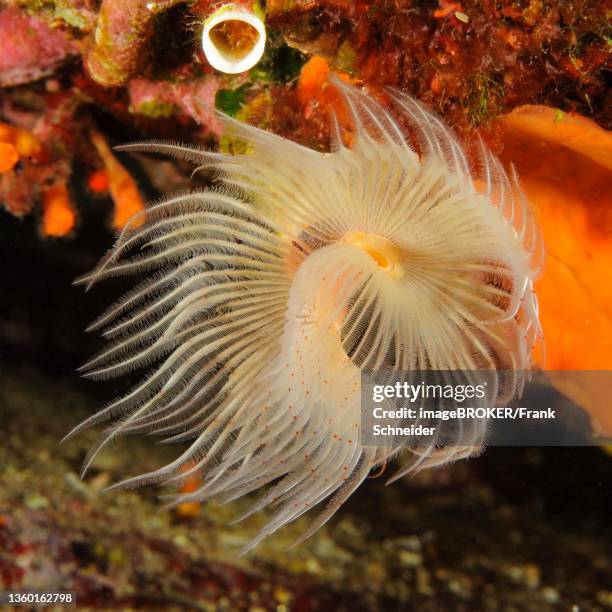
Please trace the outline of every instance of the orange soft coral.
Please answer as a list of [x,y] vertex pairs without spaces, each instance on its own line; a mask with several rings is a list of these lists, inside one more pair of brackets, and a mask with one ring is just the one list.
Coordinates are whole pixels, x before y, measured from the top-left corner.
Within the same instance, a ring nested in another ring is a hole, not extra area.
[[298,97],[304,109],[304,118],[312,121],[312,116],[315,112],[328,118],[331,112],[335,116],[342,131],[342,135],[345,145],[351,145],[351,122],[350,115],[338,91],[335,87],[330,86],[329,77],[333,74],[341,80],[347,83],[355,84],[359,81],[345,73],[331,70],[328,62],[324,57],[315,55],[302,67],[298,83]]
[[14,145],[10,143],[6,142],[0,142],[0,173],[7,172],[12,170],[19,160],[19,155]]
[[[136,183],[130,174],[117,159],[113,154],[103,136],[98,131],[92,131],[91,138],[104,164],[108,180],[108,185],[115,207],[112,226],[116,229],[122,229],[133,215],[144,210],[144,204]],[[136,227],[142,223],[141,219],[132,224]]]
[[[547,250],[547,260],[543,274],[537,285],[547,353],[546,368],[550,370],[597,370],[612,369],[612,285],[609,280],[612,263],[612,185],[610,174],[612,167],[612,135],[586,118],[545,107],[523,106],[504,118],[504,160],[516,164],[527,194],[537,210]],[[590,412],[595,431],[603,435],[612,435],[612,413],[604,396],[598,391],[600,384],[572,386],[568,373],[554,383]]]
[[[195,492],[204,484],[201,475],[196,471],[191,470],[196,466],[195,462],[187,462],[181,469],[182,473],[186,474],[180,490],[181,494],[188,495]],[[176,508],[176,512],[178,516],[184,519],[194,519],[201,513],[201,502],[196,500],[181,502]]]
[[[37,161],[41,161],[44,156],[43,146],[39,139],[32,133],[24,129],[4,123],[0,122],[0,143],[10,144],[13,150],[9,152],[12,158],[15,154],[20,158],[31,158]],[[6,153],[8,148],[2,149]]]
[[67,235],[73,230],[76,223],[76,213],[71,203],[66,183],[61,181],[43,190],[42,196],[42,205],[43,209],[42,226],[43,235],[51,237],[62,237]]
[[92,192],[97,194],[104,193],[108,192],[109,188],[109,183],[108,172],[104,169],[100,169],[91,173],[88,178],[88,187]]

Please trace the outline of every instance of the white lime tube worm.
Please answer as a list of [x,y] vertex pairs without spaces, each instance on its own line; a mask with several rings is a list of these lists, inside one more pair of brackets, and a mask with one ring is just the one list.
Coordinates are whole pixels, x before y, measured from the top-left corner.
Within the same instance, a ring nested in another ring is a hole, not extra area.
[[266,31],[262,13],[253,0],[226,4],[219,8],[205,20],[202,38],[202,45],[204,53],[209,63],[216,69],[222,72],[233,74],[243,72],[248,70],[258,63],[264,52],[266,41]]

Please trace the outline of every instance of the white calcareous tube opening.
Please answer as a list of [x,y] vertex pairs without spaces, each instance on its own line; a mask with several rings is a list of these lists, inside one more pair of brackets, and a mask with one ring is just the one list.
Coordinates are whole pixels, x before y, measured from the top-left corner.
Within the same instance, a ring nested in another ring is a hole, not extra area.
[[266,40],[266,32],[263,20],[253,12],[238,6],[229,5],[221,8],[210,16],[204,24],[202,43],[204,53],[209,63],[216,69],[222,72],[233,74],[243,72],[248,70],[258,63],[264,52]]

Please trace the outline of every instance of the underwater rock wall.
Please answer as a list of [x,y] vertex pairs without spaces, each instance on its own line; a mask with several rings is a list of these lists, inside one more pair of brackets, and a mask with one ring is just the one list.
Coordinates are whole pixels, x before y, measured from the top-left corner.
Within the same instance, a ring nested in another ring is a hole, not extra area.
[[[263,59],[246,74],[223,74],[210,67],[202,50],[201,37],[206,18],[224,3],[205,0],[190,3],[172,0],[121,2],[84,0],[20,0],[0,3],[0,143],[4,152],[0,170],[0,201],[13,215],[22,216],[35,211],[43,214],[41,229],[45,235],[64,235],[78,228],[79,212],[70,191],[75,160],[82,164],[86,176],[106,167],[89,138],[93,128],[112,133],[112,141],[162,136],[212,145],[220,133],[214,113],[215,108],[318,149],[328,147],[329,123],[322,73],[331,68],[375,92],[387,84],[409,91],[443,116],[460,135],[469,137],[478,125],[487,136],[491,119],[525,103],[538,103],[580,113],[609,129],[612,121],[604,74],[609,62],[609,14],[603,1],[570,0],[478,1],[374,0],[272,0],[246,3],[266,22],[267,42]],[[40,154],[15,145],[13,130],[21,130],[39,144]],[[53,215],[45,202],[47,185],[63,193]],[[104,182],[94,173],[91,190],[104,193]],[[236,32],[232,44],[243,44]],[[491,137],[493,149],[502,144]],[[139,206],[129,201],[128,210]]]

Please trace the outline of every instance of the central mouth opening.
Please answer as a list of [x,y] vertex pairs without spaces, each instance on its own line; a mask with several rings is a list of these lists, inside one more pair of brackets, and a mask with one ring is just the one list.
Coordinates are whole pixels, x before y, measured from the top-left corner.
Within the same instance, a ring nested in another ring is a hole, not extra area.
[[348,231],[343,235],[342,242],[356,246],[365,251],[376,263],[381,268],[389,273],[396,275],[402,275],[401,260],[401,254],[399,249],[390,241],[382,236],[358,231]]
[[259,39],[260,35],[256,28],[242,20],[236,19],[228,19],[217,24],[210,30],[209,35],[211,40],[219,52],[225,56],[235,60],[239,60],[245,57],[253,50]]

